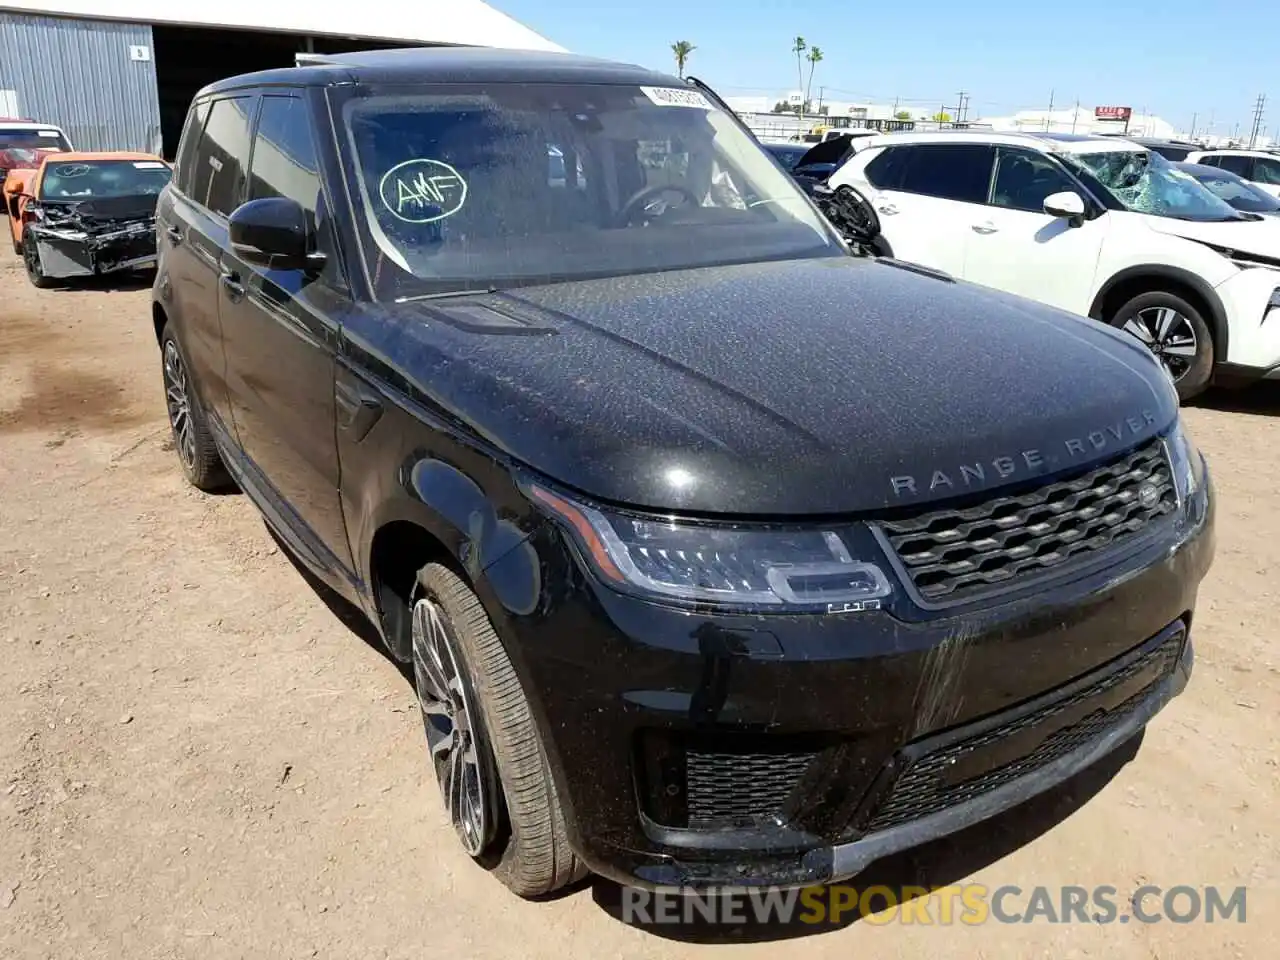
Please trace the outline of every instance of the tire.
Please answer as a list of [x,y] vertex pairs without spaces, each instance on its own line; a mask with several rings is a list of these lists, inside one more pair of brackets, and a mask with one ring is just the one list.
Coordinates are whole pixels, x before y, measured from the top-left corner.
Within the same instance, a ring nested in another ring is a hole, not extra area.
[[162,374],[164,382],[167,408],[174,446],[185,476],[194,487],[206,492],[213,492],[229,486],[230,478],[209,429],[206,415],[191,382],[184,352],[170,325],[166,325],[161,334]]
[[[465,850],[517,895],[528,898],[546,895],[587,875],[587,868],[569,846],[565,820],[540,736],[516,672],[477,596],[456,573],[441,564],[429,564],[418,572],[412,619],[414,674],[430,750],[431,763],[445,795],[447,810]],[[460,761],[467,771],[456,781],[463,784],[473,765],[478,787],[473,798],[487,820],[483,826],[460,824],[460,805],[451,801],[449,767],[439,744],[460,741],[464,749],[457,751],[465,759],[469,742],[474,761]],[[452,705],[445,705],[437,694],[442,687],[451,690]],[[465,722],[458,720],[459,709],[471,711]]]
[[1106,320],[1112,326],[1131,334],[1153,352],[1173,381],[1180,400],[1186,401],[1206,390],[1212,376],[1215,362],[1215,348],[1210,328],[1198,309],[1179,296],[1161,291],[1152,291],[1136,295]]
[[35,246],[27,247],[24,243],[22,252],[28,278],[32,285],[38,289],[50,289],[57,286],[56,281],[43,275],[39,260],[38,250]]

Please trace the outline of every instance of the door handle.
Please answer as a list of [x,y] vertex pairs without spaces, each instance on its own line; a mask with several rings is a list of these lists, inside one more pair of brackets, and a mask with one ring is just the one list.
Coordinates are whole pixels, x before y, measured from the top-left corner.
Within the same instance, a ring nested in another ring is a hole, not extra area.
[[170,241],[175,244],[181,243],[183,238],[182,232],[175,226],[170,225],[165,228],[166,234]]
[[882,214],[887,215],[894,215],[899,212],[898,208],[893,203],[887,202],[882,202],[877,206],[877,210]]
[[245,291],[245,286],[241,283],[239,273],[224,267],[220,269],[220,281],[227,290],[229,294],[235,297],[239,297],[243,295]]
[[998,232],[998,227],[990,221],[980,223],[972,224],[971,228],[975,233],[986,235]]

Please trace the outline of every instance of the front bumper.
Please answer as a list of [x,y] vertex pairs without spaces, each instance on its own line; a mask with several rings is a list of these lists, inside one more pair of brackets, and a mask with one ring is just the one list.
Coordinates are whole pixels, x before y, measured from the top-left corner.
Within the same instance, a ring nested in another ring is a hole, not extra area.
[[533,615],[501,617],[500,630],[521,675],[540,728],[573,846],[593,871],[622,883],[647,887],[800,886],[849,877],[872,860],[978,822],[1063,781],[1128,738],[1186,685],[1192,662],[1189,634],[1198,586],[1213,557],[1213,498],[1207,490],[1197,522],[1175,527],[1106,567],[1059,580],[1017,599],[904,619],[882,611],[845,616],[708,616],[618,595],[585,576],[555,525],[541,526],[531,540],[542,562],[542,601]]
[[1218,372],[1245,379],[1275,379],[1275,370],[1280,369],[1280,271],[1261,268],[1238,271],[1215,289],[1224,308],[1227,325],[1227,348],[1224,354],[1219,343]]
[[85,277],[127,271],[154,268],[157,258],[155,227],[152,223],[97,233],[78,230],[49,228],[42,225],[28,224],[26,242],[33,242],[43,275],[52,278]]

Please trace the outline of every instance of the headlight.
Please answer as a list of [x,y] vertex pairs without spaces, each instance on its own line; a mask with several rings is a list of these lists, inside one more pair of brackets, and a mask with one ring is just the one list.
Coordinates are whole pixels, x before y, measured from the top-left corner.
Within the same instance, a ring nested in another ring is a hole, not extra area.
[[1199,452],[1187,435],[1180,419],[1168,438],[1168,449],[1178,495],[1185,509],[1202,487],[1204,480],[1204,462]]
[[660,601],[771,612],[849,612],[877,607],[891,592],[889,581],[878,565],[853,558],[841,535],[832,530],[791,530],[708,525],[680,520],[612,514],[566,499],[539,486],[530,487],[532,496],[570,528],[594,572],[612,588]]

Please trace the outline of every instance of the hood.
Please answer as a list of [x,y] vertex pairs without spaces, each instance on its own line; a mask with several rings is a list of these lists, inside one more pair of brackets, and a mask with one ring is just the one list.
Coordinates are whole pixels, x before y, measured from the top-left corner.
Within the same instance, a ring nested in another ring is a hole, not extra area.
[[712,268],[525,288],[504,294],[371,306],[346,326],[354,346],[373,356],[442,417],[465,424],[524,465],[599,500],[658,510],[781,517],[862,513],[972,494],[1111,457],[1167,427],[1177,415],[1176,397],[1160,367],[1137,342],[1104,326],[1027,301],[881,261],[837,257]]
[[1144,220],[1151,229],[1157,232],[1186,238],[1220,248],[1239,251],[1280,260],[1280,220],[1275,217],[1266,217],[1256,220],[1226,221],[1192,221],[1145,215]]
[[833,169],[841,163],[852,151],[853,138],[849,136],[841,136],[817,144],[802,156],[793,166],[793,170],[816,165],[830,165]]
[[95,222],[148,219],[155,216],[158,198],[157,194],[142,194],[128,196],[108,197],[77,200],[73,199],[45,200],[41,201],[42,207],[75,216],[85,221]]

